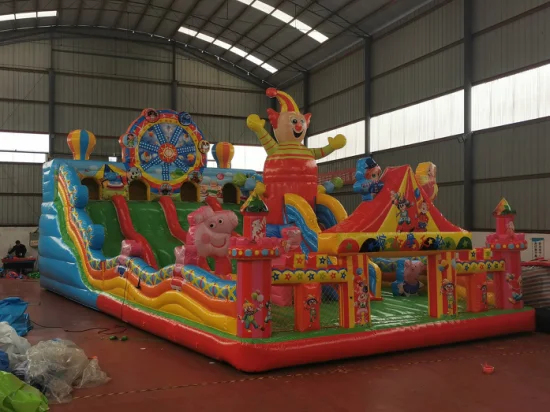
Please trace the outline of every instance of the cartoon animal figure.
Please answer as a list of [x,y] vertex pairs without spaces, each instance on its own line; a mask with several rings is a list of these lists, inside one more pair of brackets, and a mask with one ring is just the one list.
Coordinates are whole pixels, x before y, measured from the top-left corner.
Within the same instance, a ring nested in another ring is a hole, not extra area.
[[408,233],[407,235],[407,239],[405,240],[404,245],[407,249],[417,249],[418,247],[418,243],[413,233]]
[[311,295],[307,296],[305,303],[305,309],[309,311],[310,319],[310,328],[315,320],[316,320],[317,316],[317,309],[318,301],[315,296]]
[[417,231],[421,232],[425,232],[427,231],[427,227],[429,220],[429,218],[427,214],[429,209],[429,207],[427,203],[423,201],[420,206],[420,214],[419,212],[417,227]]
[[124,136],[123,141],[124,145],[129,148],[134,148],[136,144],[137,140],[137,136],[133,133],[128,133]]
[[453,283],[447,279],[443,279],[441,289],[441,293],[445,295],[447,302],[447,314],[450,315],[454,315],[454,305],[455,299],[454,294],[455,287]]
[[255,241],[259,240],[260,238],[264,237],[264,233],[263,230],[265,227],[266,222],[265,218],[261,218],[263,219],[257,219],[253,221],[252,222],[252,240]]
[[397,205],[399,212],[396,217],[399,217],[398,224],[399,226],[405,224],[410,224],[411,220],[407,209],[411,206],[409,201],[408,200],[404,198],[400,198],[397,204]]
[[247,300],[246,299],[243,305],[243,316],[239,315],[239,319],[244,325],[248,332],[252,332],[250,328],[252,325],[256,329],[264,330],[264,327],[259,325],[258,324],[255,319],[255,314],[261,310]]
[[509,299],[510,302],[514,304],[519,303],[523,299],[522,284],[522,279],[521,275],[516,279],[515,274],[507,273],[506,276],[506,281],[509,287],[512,291],[512,295]]
[[126,171],[126,175],[127,183],[131,183],[133,181],[140,179],[142,175],[140,170],[136,167],[131,167]]
[[404,262],[403,281],[398,287],[401,296],[408,296],[418,295],[420,289],[425,285],[419,281],[420,275],[425,272],[426,267],[422,261],[418,260],[407,260]]
[[186,254],[186,261],[191,262],[187,258],[187,253],[191,259],[195,253],[196,254],[199,266],[206,270],[210,270],[205,257],[213,257],[216,261],[216,272],[223,276],[231,273],[231,263],[227,255],[229,244],[229,240],[233,231],[236,227],[238,223],[237,217],[234,212],[225,210],[215,211],[209,206],[204,206],[187,216],[190,227],[187,235]]
[[304,114],[300,113],[298,106],[290,95],[274,88],[267,88],[266,95],[271,98],[276,98],[280,105],[280,113],[272,109],[267,109],[268,117],[274,131],[275,140],[265,128],[265,121],[256,114],[249,115],[247,119],[247,126],[255,133],[268,155],[264,167],[263,179],[269,194],[266,201],[270,213],[267,220],[267,224],[282,224],[284,220],[284,194],[289,193],[299,194],[314,208],[317,194],[318,177],[316,160],[326,157],[336,150],[345,146],[346,138],[341,134],[328,138],[328,145],[322,148],[310,149],[303,145],[305,136],[310,123],[311,114]]
[[265,305],[267,312],[264,322],[264,324],[266,324],[272,321],[272,304],[270,301],[266,301]]
[[294,226],[290,228],[286,228],[282,230],[283,246],[286,254],[287,253],[295,251],[298,251],[302,242],[302,234],[300,230]]
[[362,194],[362,201],[369,201],[373,200],[377,193],[381,191],[384,185],[380,180],[382,172],[380,166],[370,157],[357,160],[356,172],[355,177],[356,181],[353,186],[353,190],[357,193]]

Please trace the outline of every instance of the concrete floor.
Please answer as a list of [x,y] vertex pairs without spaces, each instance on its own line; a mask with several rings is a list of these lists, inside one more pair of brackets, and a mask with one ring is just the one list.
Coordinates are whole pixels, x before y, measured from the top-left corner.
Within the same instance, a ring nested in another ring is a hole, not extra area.
[[[72,403],[52,406],[51,411],[131,411],[135,412],[181,410],[197,411],[244,410],[256,409],[261,412],[276,411],[424,411],[488,411],[547,410],[550,399],[550,335],[528,334],[423,350],[288,369],[255,375],[246,374],[131,327],[118,336],[128,335],[129,341],[109,341],[108,336],[113,333],[101,334],[96,330],[84,332],[64,332],[63,329],[111,328],[115,332],[119,321],[40,289],[38,282],[26,281],[0,280],[0,298],[18,296],[28,301],[30,318],[39,324],[58,328],[35,327],[27,337],[32,343],[57,337],[74,341],[90,356],[98,356],[101,368],[113,379],[107,384],[93,389],[76,390]],[[495,373],[489,376],[481,373],[482,361],[495,366]]]

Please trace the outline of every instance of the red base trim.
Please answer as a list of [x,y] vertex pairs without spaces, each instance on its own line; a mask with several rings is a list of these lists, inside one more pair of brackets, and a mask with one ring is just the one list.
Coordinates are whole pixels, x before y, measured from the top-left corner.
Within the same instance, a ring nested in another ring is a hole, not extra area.
[[258,372],[297,365],[370,355],[438,345],[535,330],[535,311],[533,310],[473,319],[442,322],[390,329],[381,331],[362,332],[263,344],[242,342],[213,335],[172,320],[157,316],[123,304],[119,301],[100,294],[97,301],[98,308],[107,313],[135,326],[218,360],[227,362],[236,368],[248,372]]

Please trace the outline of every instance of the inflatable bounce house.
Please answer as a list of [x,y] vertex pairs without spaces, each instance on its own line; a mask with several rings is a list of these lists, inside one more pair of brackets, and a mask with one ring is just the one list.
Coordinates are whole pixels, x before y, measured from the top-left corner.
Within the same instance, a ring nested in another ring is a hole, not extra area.
[[[218,168],[206,167],[209,144],[188,113],[146,108],[121,137],[122,163],[90,160],[96,137],[85,129],[71,132],[67,139],[74,159],[54,159],[44,165],[42,214],[40,220],[39,263],[42,287],[245,371],[262,371],[281,367],[449,343],[534,329],[534,312],[522,304],[519,252],[526,246],[524,237],[513,230],[513,212],[504,199],[496,210],[498,229],[483,249],[472,249],[471,235],[445,219],[432,202],[437,192],[434,164],[421,164],[415,174],[409,166],[390,167],[383,171],[371,157],[358,161],[355,189],[364,199],[350,216],[324,185],[319,185],[316,161],[345,146],[345,136],[330,137],[325,148],[308,148],[302,144],[312,116],[301,113],[290,95],[272,88],[265,93],[279,102],[281,111],[268,110],[268,117],[275,134],[271,136],[259,115],[250,115],[246,121],[268,154],[262,176],[251,170],[231,170],[232,144],[218,142],[212,149]],[[388,274],[388,266],[403,269],[391,279],[384,279],[375,258]]]

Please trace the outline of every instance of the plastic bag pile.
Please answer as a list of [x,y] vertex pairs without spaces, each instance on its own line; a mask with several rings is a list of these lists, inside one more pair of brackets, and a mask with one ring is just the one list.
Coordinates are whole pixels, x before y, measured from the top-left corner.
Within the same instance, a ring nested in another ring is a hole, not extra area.
[[100,369],[97,358],[89,359],[83,350],[71,341],[58,339],[40,342],[32,347],[26,339],[18,336],[14,329],[3,321],[0,325],[0,350],[7,354],[9,361],[9,371],[26,383],[42,392],[51,401],[62,403],[70,402],[73,388],[95,387],[107,382],[111,379]]

